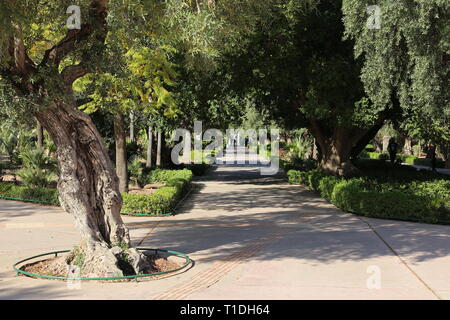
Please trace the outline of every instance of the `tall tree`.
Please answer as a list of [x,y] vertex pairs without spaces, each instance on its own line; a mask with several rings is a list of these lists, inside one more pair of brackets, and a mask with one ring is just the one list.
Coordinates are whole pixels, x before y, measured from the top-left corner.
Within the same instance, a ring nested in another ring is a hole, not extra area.
[[[388,104],[394,99],[401,108],[402,114],[397,120],[408,134],[443,146],[444,154],[449,157],[448,152],[450,125],[450,36],[450,2],[445,0],[400,0],[396,1],[376,0],[377,10],[369,10],[371,16],[364,14],[373,3],[365,0],[343,0],[343,7],[346,36],[355,40],[354,52],[356,57],[362,59],[364,64],[361,75],[366,93],[377,106]],[[376,28],[368,28],[368,19],[377,19]]]

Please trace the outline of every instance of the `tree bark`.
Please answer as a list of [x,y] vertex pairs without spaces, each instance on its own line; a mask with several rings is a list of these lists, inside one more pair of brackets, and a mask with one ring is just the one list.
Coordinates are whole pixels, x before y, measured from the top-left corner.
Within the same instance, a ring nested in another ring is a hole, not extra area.
[[135,135],[134,118],[134,113],[132,110],[130,113],[130,139],[133,143],[135,140]]
[[37,130],[37,147],[42,149],[43,147],[44,149],[44,133],[42,125],[37,120],[36,132]]
[[442,153],[443,153],[445,161],[445,167],[446,169],[450,169],[450,144],[449,144],[445,147],[447,148],[444,148]]
[[[81,235],[81,241],[78,252],[83,255],[82,275],[88,277],[106,277],[145,272],[149,266],[141,253],[131,247],[129,232],[120,215],[122,200],[118,185],[118,180],[100,136],[89,116],[75,108],[75,103],[54,102],[49,108],[36,113],[36,117],[52,138],[57,148],[57,156],[60,172],[58,186],[60,202],[65,211],[73,216]],[[66,262],[75,258],[73,251]]]
[[149,126],[148,129],[148,135],[147,154],[146,168],[151,168],[153,164],[152,159],[153,140],[153,131],[152,126]]
[[162,135],[161,131],[158,131],[157,134],[157,151],[156,166],[160,167],[162,164]]
[[317,119],[310,119],[309,129],[316,141],[318,148],[320,167],[323,171],[333,175],[346,176],[351,176],[357,173],[358,169],[354,166],[350,159],[357,156],[377,133],[382,126],[381,120],[372,127],[368,129],[353,127],[348,128],[344,127],[335,127],[331,128],[321,124]]
[[128,192],[128,178],[127,163],[126,140],[125,127],[124,116],[121,112],[117,112],[114,119],[114,126],[116,154],[116,171],[119,178],[119,188],[120,192],[124,193]]
[[408,156],[412,156],[413,154],[412,143],[412,139],[408,137],[405,137],[405,141],[403,149],[403,153]]
[[[75,259],[82,264],[81,273],[83,277],[108,277],[147,272],[150,266],[145,256],[131,247],[129,233],[120,216],[122,198],[119,190],[118,179],[99,134],[89,116],[77,109],[71,86],[75,80],[89,73],[94,48],[97,55],[104,44],[108,31],[107,22],[108,8],[108,0],[90,0],[87,22],[81,26],[81,30],[68,30],[65,37],[45,52],[43,59],[39,64],[35,64],[28,56],[20,25],[16,25],[17,31],[9,40],[6,47],[0,48],[1,53],[9,55],[11,63],[1,67],[0,72],[13,88],[18,96],[23,96],[34,100],[35,104],[43,107],[35,110],[33,114],[55,143],[57,150],[56,155],[60,171],[58,183],[59,200],[65,211],[72,215],[80,232],[81,240],[79,248],[72,251],[66,259],[67,264],[72,264]],[[65,66],[60,73],[61,62],[76,49],[81,58],[77,64]],[[43,102],[38,96],[56,91],[60,89],[60,94],[48,96]],[[32,82],[35,75],[38,80]],[[84,46],[79,44],[89,42]]]

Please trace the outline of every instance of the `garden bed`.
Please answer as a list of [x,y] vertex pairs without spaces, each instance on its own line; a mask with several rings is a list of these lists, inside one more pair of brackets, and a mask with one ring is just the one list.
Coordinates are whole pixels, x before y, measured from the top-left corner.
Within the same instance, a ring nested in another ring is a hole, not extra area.
[[333,204],[345,211],[369,217],[403,220],[418,222],[441,224],[450,224],[450,179],[442,175],[423,172],[413,172],[409,170],[398,169],[396,174],[384,167],[380,173],[374,170],[358,177],[346,179],[327,175],[318,170],[303,171],[293,170],[288,171],[289,183],[306,185]]
[[[192,179],[192,172],[189,170],[163,170],[159,169],[151,172],[147,180],[151,183],[165,185],[155,190],[149,191],[150,194],[138,194],[126,193],[122,194],[123,200],[122,213],[129,215],[140,215],[153,216],[169,215],[181,198],[186,195],[190,188]],[[24,186],[15,185],[14,183],[4,182],[0,182],[0,198],[4,199],[31,202],[49,205],[59,206],[58,193],[57,189],[49,188],[28,188]]]

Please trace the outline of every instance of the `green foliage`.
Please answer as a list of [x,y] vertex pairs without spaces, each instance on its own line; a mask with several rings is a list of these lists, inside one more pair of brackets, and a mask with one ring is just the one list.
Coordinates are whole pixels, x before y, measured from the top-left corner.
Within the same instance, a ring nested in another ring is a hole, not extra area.
[[56,168],[56,165],[53,159],[46,155],[44,149],[31,149],[33,150],[28,150],[21,153],[20,157],[23,163],[23,168],[18,171],[17,174],[22,180],[22,182],[25,186],[33,188],[44,188],[48,186],[54,177],[54,173]]
[[[311,171],[298,171],[292,170],[288,172],[288,178],[291,183],[306,184],[314,190],[320,192],[320,195],[345,211],[361,214],[370,217],[389,218],[418,221],[433,223],[450,222],[450,178],[421,172],[414,173],[410,170],[403,171],[396,177],[389,177],[388,167],[384,168],[382,172],[378,172],[372,168],[365,176],[349,179],[328,176],[315,170]],[[364,166],[359,163],[359,167]]]
[[[361,76],[367,95],[377,107],[391,104],[393,99],[398,99],[403,113],[402,129],[411,137],[431,141],[445,149],[450,145],[450,92],[448,88],[450,73],[448,66],[448,57],[450,53],[449,21],[450,17],[450,2],[446,0],[425,0],[405,1],[378,0],[374,3],[366,0],[343,0],[343,8],[346,39],[355,39],[355,57],[360,58],[364,63]],[[368,15],[366,11],[368,6],[377,4],[381,10],[381,22],[380,29],[369,29],[367,25]]]
[[191,164],[187,165],[187,169],[191,171],[192,172],[194,176],[201,176],[205,175],[207,171],[211,168],[211,165],[209,164],[203,163],[201,164]]
[[20,199],[37,201],[57,206],[59,206],[58,193],[56,189],[42,188],[29,188],[21,186],[14,185],[13,183],[5,182],[0,182],[0,196],[12,198],[16,198]]
[[[405,158],[405,163],[411,164],[414,165],[426,166],[431,167],[432,165],[432,160],[427,158],[420,158],[416,156],[409,156]],[[442,159],[438,158],[437,160],[436,158],[436,167],[439,168],[444,168],[445,166],[445,161]]]
[[85,254],[82,249],[78,246],[77,246],[73,249],[71,257],[72,259],[73,260],[69,261],[69,264],[73,264],[72,263],[77,266],[81,269],[84,265],[85,259]]
[[165,214],[170,212],[174,207],[176,203],[189,189],[192,178],[192,172],[188,170],[168,170],[156,169],[149,174],[147,178],[147,182],[156,182],[165,183],[165,186],[159,189],[151,195],[129,194],[123,194],[124,203],[122,209],[123,212],[144,214]]
[[[150,175],[152,182],[160,182],[166,185],[150,195],[134,194],[122,193],[123,201],[122,212],[146,214],[159,214],[168,213],[172,210],[179,199],[186,194],[190,187],[193,173],[188,170],[165,170],[157,169],[153,175]],[[0,182],[0,196],[14,198],[19,198],[25,200],[31,200],[55,205],[59,205],[58,193],[57,189],[35,188],[30,189],[22,186],[17,186],[11,183],[4,182]]]
[[139,159],[138,157],[133,157],[128,163],[128,174],[131,182],[135,185],[142,187],[144,183],[143,182],[143,174],[144,170],[143,169],[143,165]]
[[160,169],[156,169],[148,173],[144,178],[144,180],[146,184],[153,183],[166,183],[172,180],[177,179],[183,179],[188,181],[192,180],[192,175],[193,175],[191,171],[187,169],[179,170],[170,170]]

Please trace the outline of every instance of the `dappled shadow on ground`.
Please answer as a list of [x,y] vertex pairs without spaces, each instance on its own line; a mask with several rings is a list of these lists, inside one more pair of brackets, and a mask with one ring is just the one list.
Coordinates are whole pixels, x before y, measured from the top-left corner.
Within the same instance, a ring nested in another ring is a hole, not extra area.
[[[260,260],[277,260],[287,258],[302,259],[312,263],[331,263],[337,261],[354,261],[394,255],[381,240],[364,224],[356,217],[342,213],[337,209],[325,208],[319,203],[306,205],[297,210],[281,211],[276,210],[251,214],[227,216],[222,214],[212,218],[185,219],[164,223],[141,245],[157,245],[194,255],[201,254],[199,261],[206,262],[227,261],[230,255],[251,246],[256,242],[270,234],[276,229],[281,230],[281,234],[271,240],[253,259]],[[395,250],[404,255],[412,257],[412,261],[426,261],[450,255],[450,229],[446,226],[428,226],[420,228],[411,223],[402,223],[406,226],[395,235]],[[295,220],[303,214],[312,217],[307,221]],[[132,228],[140,228],[138,223]]]
[[8,222],[14,218],[31,216],[39,211],[39,214],[57,214],[61,209],[56,207],[39,205],[35,204],[30,204],[9,200],[0,200],[0,222]]
[[[240,251],[248,251],[259,243],[263,244],[259,250],[250,258],[257,261],[274,261],[286,259],[296,259],[311,264],[327,264],[339,261],[357,261],[388,256],[394,256],[392,252],[360,218],[344,213],[312,192],[300,186],[291,186],[279,177],[265,177],[260,175],[258,168],[247,166],[236,168],[226,166],[215,169],[207,176],[196,179],[198,188],[179,208],[175,217],[130,219],[126,220],[136,243],[143,240],[140,246],[175,250],[188,254],[198,263],[226,261],[230,261],[230,255]],[[387,242],[400,254],[408,257],[409,261],[416,262],[428,261],[450,256],[450,227],[371,219],[367,219]],[[36,282],[30,290],[7,287],[1,290],[0,298],[29,297],[38,297],[40,290],[47,290],[47,284]],[[32,215],[34,206],[8,202],[3,211],[0,201],[0,211],[9,217]],[[64,298],[64,288],[53,293],[56,298]]]
[[[25,300],[32,299],[41,299],[43,294],[47,299],[63,299],[72,295],[73,291],[68,288],[66,283],[59,281],[46,280],[42,280],[30,278],[25,279],[29,282],[27,287],[17,287],[12,281],[12,279],[7,279],[15,276],[13,272],[0,272],[0,279],[2,279],[0,283],[0,300],[12,300],[21,299]],[[55,286],[56,283],[58,287]]]

